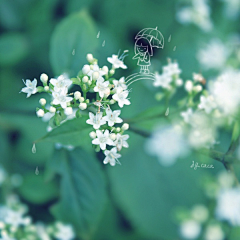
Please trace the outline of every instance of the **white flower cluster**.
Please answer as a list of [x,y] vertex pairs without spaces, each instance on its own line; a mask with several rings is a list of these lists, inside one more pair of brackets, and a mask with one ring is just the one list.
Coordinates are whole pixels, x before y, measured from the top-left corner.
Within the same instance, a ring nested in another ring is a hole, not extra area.
[[168,90],[171,90],[177,86],[177,87],[182,86],[183,82],[182,79],[179,78],[180,72],[181,74],[181,68],[180,70],[177,62],[172,63],[170,59],[169,60],[168,65],[164,66],[162,70],[162,74],[159,74],[157,71],[155,74],[155,80],[152,84],[156,87],[161,87]]
[[71,225],[66,225],[59,222],[47,226],[41,223],[33,223],[31,217],[26,216],[27,211],[27,207],[21,203],[16,195],[10,195],[7,199],[6,205],[0,205],[0,240],[17,240],[21,239],[42,240],[49,240],[53,239],[64,240],[71,240],[75,239],[75,234],[73,229]]
[[[78,117],[85,113],[80,111],[88,110],[89,114],[89,119],[85,122],[88,124],[93,125],[94,131],[90,133],[90,137],[93,138],[92,143],[94,145],[99,145],[100,149],[103,150],[106,156],[103,162],[108,163],[113,166],[117,163],[119,163],[118,158],[122,156],[117,152],[121,151],[122,147],[128,147],[128,143],[125,141],[130,137],[127,135],[123,135],[124,131],[129,127],[127,123],[123,124],[121,128],[115,125],[124,122],[119,116],[121,114],[121,110],[113,110],[115,102],[121,109],[126,105],[130,105],[130,102],[128,98],[129,92],[125,83],[125,78],[123,77],[118,80],[113,77],[116,68],[120,68],[124,69],[128,67],[123,63],[124,54],[119,57],[115,55],[106,59],[112,64],[112,68],[109,72],[108,66],[99,67],[96,60],[91,53],[87,55],[88,64],[84,65],[76,78],[69,79],[66,74],[60,75],[59,77],[50,79],[48,84],[48,77],[45,73],[40,76],[43,86],[37,86],[37,82],[36,78],[32,81],[28,80],[25,83],[26,87],[22,88],[22,92],[27,93],[27,97],[38,92],[45,92],[51,95],[52,99],[51,104],[46,106],[47,102],[45,98],[41,98],[39,102],[42,107],[37,109],[37,116],[43,118],[44,121],[49,121],[50,126],[49,131],[58,126],[67,120]],[[74,92],[68,93],[72,87],[78,87],[79,90]],[[88,99],[88,94],[93,92],[95,93],[95,97]],[[107,146],[114,147],[107,150]],[[98,147],[94,148],[98,151]]]
[[210,16],[211,10],[208,4],[208,1],[206,0],[192,0],[192,6],[183,7],[177,11],[177,19],[180,23],[185,24],[187,24],[192,23],[196,25],[204,31],[208,32],[209,30],[210,32],[213,27],[213,25]]

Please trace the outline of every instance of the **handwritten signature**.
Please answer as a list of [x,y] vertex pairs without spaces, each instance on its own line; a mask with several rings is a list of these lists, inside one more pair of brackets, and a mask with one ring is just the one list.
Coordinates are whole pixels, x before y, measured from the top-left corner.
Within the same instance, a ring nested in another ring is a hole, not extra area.
[[206,164],[204,163],[200,164],[197,162],[192,161],[192,165],[189,167],[192,168],[195,170],[197,170],[199,168],[212,168],[213,170],[214,166],[211,164]]

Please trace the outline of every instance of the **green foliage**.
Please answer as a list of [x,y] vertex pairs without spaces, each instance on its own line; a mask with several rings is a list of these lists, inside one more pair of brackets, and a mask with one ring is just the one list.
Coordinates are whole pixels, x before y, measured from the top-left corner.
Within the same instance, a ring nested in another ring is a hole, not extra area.
[[59,75],[63,73],[67,73],[71,76],[76,76],[79,71],[85,62],[85,57],[88,52],[94,53],[97,46],[97,40],[96,36],[97,34],[94,23],[91,18],[86,11],[82,11],[71,15],[62,21],[57,27],[52,35],[50,53],[50,58],[51,64],[55,74]]
[[60,186],[60,199],[58,203],[52,207],[52,212],[54,216],[63,221],[72,223],[80,236],[84,239],[90,239],[96,229],[104,209],[106,201],[106,186],[105,177],[103,173],[99,162],[93,157],[91,153],[87,152],[82,149],[77,149],[69,152],[62,150],[55,153],[55,168],[57,173],[61,175],[62,178]]

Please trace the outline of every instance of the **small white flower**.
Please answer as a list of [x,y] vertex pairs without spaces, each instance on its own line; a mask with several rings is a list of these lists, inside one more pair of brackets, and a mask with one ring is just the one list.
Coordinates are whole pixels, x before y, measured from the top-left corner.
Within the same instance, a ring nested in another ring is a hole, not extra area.
[[22,213],[9,209],[7,212],[7,215],[5,217],[5,223],[10,224],[15,227],[17,227],[21,225],[24,225],[24,221],[25,223],[23,216],[22,218]]
[[23,81],[26,86],[27,87],[22,88],[21,92],[27,93],[27,98],[31,96],[33,94],[37,93],[37,86],[36,88],[37,84],[37,80],[35,79],[31,82],[28,78],[25,83],[24,81]]
[[89,65],[84,65],[82,69],[83,74],[88,74],[90,70],[91,70]]
[[128,123],[124,123],[122,126],[122,130],[125,131],[129,129],[129,124]]
[[38,117],[43,117],[44,115],[45,114],[43,109],[39,109],[36,113]]
[[118,160],[118,158],[122,157],[121,156],[118,152],[117,154],[117,148],[115,147],[110,150],[105,150],[104,153],[106,157],[105,158],[103,162],[105,164],[109,163],[111,166],[115,166],[116,162],[117,163],[121,164],[120,163]]
[[48,75],[44,73],[43,72],[40,76],[40,80],[44,83],[47,83],[48,79]]
[[66,108],[67,107],[67,103],[71,101],[73,99],[72,97],[68,97],[67,94],[67,88],[63,89],[62,91],[58,92],[53,92],[52,95],[54,99],[53,99],[52,103],[55,105],[56,105],[60,104],[62,108]]
[[[100,77],[107,74],[105,73],[107,72],[100,70],[100,69],[98,65],[96,64],[92,65],[91,64],[91,69],[88,73],[87,75],[90,77],[90,80],[93,80],[93,75],[94,73],[96,74],[96,72],[98,73],[98,77]],[[94,80],[97,80],[98,78],[97,79],[95,75],[95,78]]]
[[112,97],[112,98],[118,102],[119,107],[121,107],[121,108],[125,105],[130,105],[130,101],[127,98],[129,92],[127,90],[123,90],[123,89],[119,87],[116,92]]
[[74,93],[74,98],[77,100],[79,100],[81,96],[81,92],[77,91]]
[[103,71],[107,74],[108,74],[109,70],[107,66],[103,66],[102,68],[102,72]]
[[96,113],[96,115],[95,115],[91,112],[89,112],[89,118],[91,118],[87,120],[86,123],[94,126],[92,127],[95,129],[99,129],[102,124],[103,126],[106,122],[106,121],[104,117],[102,117],[102,112]]
[[61,223],[58,223],[56,224],[57,228],[57,232],[54,234],[57,239],[60,240],[73,240],[75,238],[75,234],[73,229],[71,225],[65,225]]
[[89,133],[89,136],[93,139],[97,138],[95,137],[97,136],[95,131],[93,131]]
[[217,203],[216,211],[216,215],[219,220],[226,220],[230,222],[233,226],[240,226],[240,188],[234,188],[232,189],[222,189],[219,194],[218,196]]
[[125,77],[122,77],[118,80],[113,80],[113,83],[116,90],[119,86],[120,87],[124,90],[128,89],[127,88],[127,86],[125,82]]
[[108,145],[113,146],[114,144],[112,140],[110,139],[109,135],[109,131],[107,130],[105,130],[104,134],[102,131],[98,130],[96,132],[97,136],[98,137],[92,140],[92,144],[96,145],[100,145],[100,147],[103,151],[104,150],[106,149],[106,145]]
[[128,148],[129,146],[127,142],[127,140],[129,137],[129,135],[122,135],[119,133],[117,133],[117,136],[115,142],[114,140],[114,145],[116,146],[118,151],[121,151],[122,147]]
[[56,112],[56,108],[51,106],[50,105],[49,112],[51,113],[55,113]]
[[68,88],[72,83],[73,82],[69,79],[68,79],[67,75],[63,74],[64,75],[60,75],[57,79],[52,78],[51,80],[50,78],[50,82],[54,87],[54,92],[59,92],[64,90],[65,92],[65,88],[68,89]]
[[49,86],[45,86],[44,89],[47,93],[49,90]]
[[208,209],[203,205],[197,205],[193,207],[191,214],[193,218],[197,221],[201,223],[206,221],[209,215]]
[[175,82],[178,87],[182,86],[183,84],[183,80],[179,78],[178,79],[177,78]]
[[190,123],[191,118],[193,114],[193,110],[190,108],[188,109],[186,110],[188,111],[182,112],[181,111],[181,115],[186,123]]
[[88,76],[84,76],[82,79],[83,84],[84,83],[87,83],[89,79]]
[[202,91],[203,89],[201,85],[197,85],[193,87],[193,91],[197,92],[197,93]]
[[39,102],[42,106],[46,105],[46,99],[42,98],[39,100]]
[[79,104],[79,108],[82,110],[85,110],[87,108],[87,104],[82,102]]
[[203,239],[208,240],[224,240],[224,233],[220,225],[216,224],[212,224],[208,226],[207,226],[205,234],[205,238]]
[[179,75],[181,73],[181,69],[179,69],[178,63],[169,63],[168,65],[163,67],[163,74],[166,74],[170,76]]
[[189,220],[184,222],[183,222],[180,227],[180,232],[183,238],[184,237],[186,239],[196,239],[199,235],[201,231],[201,227],[199,223],[193,220]]
[[187,92],[191,92],[193,89],[193,82],[191,80],[187,80],[185,84],[185,89]]
[[94,90],[95,92],[99,92],[99,96],[102,98],[104,97],[104,93],[105,95],[110,90],[108,86],[109,85],[109,81],[104,81],[104,78],[100,77],[99,77],[96,83],[96,87],[95,85]]
[[121,123],[123,120],[118,116],[121,114],[121,110],[117,110],[113,111],[109,108],[107,108],[106,111],[106,116],[103,117],[104,120],[108,122],[108,126],[112,126],[111,127],[116,123]]
[[118,55],[114,55],[113,53],[112,57],[108,57],[107,60],[109,62],[113,65],[113,68],[118,69],[116,68],[121,68],[126,69],[127,67],[123,62],[123,61],[118,58]]
[[72,107],[68,107],[64,109],[64,113],[67,115],[69,115],[73,114],[73,111]]
[[212,95],[206,97],[202,95],[200,98],[200,105],[199,103],[198,108],[203,109],[204,109],[207,114],[211,113],[213,109],[215,109],[217,105],[216,104],[214,100],[213,96],[210,96]]
[[155,79],[153,83],[154,86],[157,87],[161,86],[162,87],[168,89],[170,86],[170,82],[171,84],[172,80],[171,76],[165,73],[164,72],[161,76],[157,71],[155,74]]
[[89,60],[90,64],[94,59],[92,54],[87,54],[86,58],[88,62]]

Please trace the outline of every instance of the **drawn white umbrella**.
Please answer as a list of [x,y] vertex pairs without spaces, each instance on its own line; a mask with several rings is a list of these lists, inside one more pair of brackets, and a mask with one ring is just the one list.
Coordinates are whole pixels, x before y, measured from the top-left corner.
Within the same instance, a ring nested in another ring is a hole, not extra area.
[[135,39],[143,38],[147,38],[152,46],[152,47],[163,48],[164,46],[164,38],[162,34],[158,29],[157,31],[157,27],[155,28],[145,28],[143,29],[136,35]]

